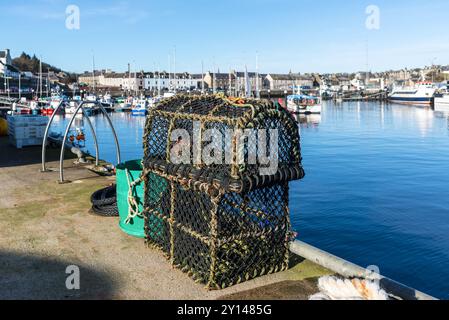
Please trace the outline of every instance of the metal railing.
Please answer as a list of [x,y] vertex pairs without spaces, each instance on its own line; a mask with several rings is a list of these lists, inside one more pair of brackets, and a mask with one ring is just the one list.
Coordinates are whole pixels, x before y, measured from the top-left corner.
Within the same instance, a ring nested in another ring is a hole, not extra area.
[[434,297],[409,287],[405,285],[361,267],[329,253],[321,250],[301,241],[295,240],[290,244],[290,251],[295,254],[327,269],[341,276],[351,278],[360,278],[379,282],[380,287],[385,290],[388,294],[403,300],[436,300]]
[[[99,150],[99,146],[96,133],[91,121],[84,108],[85,105],[94,105],[98,107],[101,111],[105,117],[108,123],[111,128],[114,138],[116,146],[117,160],[117,164],[121,164],[121,154],[120,147],[116,131],[110,118],[107,112],[103,107],[100,102],[94,101],[83,101],[78,105],[74,114],[66,128],[62,142],[61,148],[59,169],[60,171],[60,183],[64,183],[64,161],[65,149],[68,136],[74,121],[76,117],[81,111],[83,117],[87,120],[88,124],[93,136],[94,140],[96,156],[96,165],[99,166],[100,155]],[[45,131],[44,136],[42,147],[42,172],[47,172],[46,163],[46,148],[48,140],[49,132],[51,126],[57,113],[65,106],[65,102],[62,101],[54,111],[48,123]]]

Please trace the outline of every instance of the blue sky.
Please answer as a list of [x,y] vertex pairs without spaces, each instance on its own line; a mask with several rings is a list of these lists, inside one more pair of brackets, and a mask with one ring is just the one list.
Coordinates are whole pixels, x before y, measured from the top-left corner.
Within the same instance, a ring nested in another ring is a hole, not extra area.
[[[128,61],[140,69],[150,70],[159,64],[162,69],[168,69],[168,57],[176,45],[177,59],[177,71],[200,72],[202,59],[206,69],[212,69],[214,63],[222,72],[234,68],[242,69],[246,64],[250,70],[255,68],[256,52],[258,52],[261,72],[349,72],[369,69],[375,71],[429,65],[433,61],[438,64],[449,64],[449,1],[443,0],[258,0],[106,0],[98,1],[74,0],[0,0],[0,48],[10,48],[14,57],[23,51],[43,56],[45,61],[69,71],[80,72],[91,69],[93,52],[95,54],[97,68],[109,68],[119,71],[126,70]],[[81,10],[80,30],[69,30],[65,27],[66,7],[70,4],[76,4]],[[368,5],[377,5],[380,10],[380,30],[368,30],[365,26],[367,15],[365,11]]]

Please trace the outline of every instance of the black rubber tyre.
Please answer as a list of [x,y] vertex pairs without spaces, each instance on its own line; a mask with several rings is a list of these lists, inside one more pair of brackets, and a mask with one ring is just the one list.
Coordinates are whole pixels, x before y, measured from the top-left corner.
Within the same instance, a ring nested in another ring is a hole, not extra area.
[[101,207],[116,204],[117,200],[116,193],[116,185],[109,187],[97,191],[92,194],[91,198],[91,202],[93,206]]
[[112,204],[114,205],[102,206],[95,206],[95,204],[92,208],[92,212],[97,215],[99,216],[106,217],[118,217],[119,215],[119,213],[118,208],[116,204]]

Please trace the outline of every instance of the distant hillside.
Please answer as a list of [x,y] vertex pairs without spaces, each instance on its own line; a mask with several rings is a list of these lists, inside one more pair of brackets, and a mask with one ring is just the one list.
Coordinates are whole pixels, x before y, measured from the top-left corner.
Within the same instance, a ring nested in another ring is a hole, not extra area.
[[[12,64],[16,67],[23,72],[28,71],[32,72],[36,74],[39,73],[40,64],[40,60],[34,55],[32,57],[24,52],[18,57],[13,59]],[[42,71],[46,73],[49,70],[53,72],[58,73],[62,71],[61,69],[57,68],[46,63],[42,62]]]
[[[13,59],[12,62],[13,66],[17,67],[20,71],[25,72],[27,71],[32,72],[35,74],[38,74],[40,70],[40,59],[37,58],[36,55],[30,56],[24,52],[18,57]],[[47,73],[48,71],[53,72],[56,74],[62,73],[66,75],[62,81],[62,82],[67,83],[76,81],[76,75],[64,71],[58,68],[44,62],[42,62],[42,72]]]

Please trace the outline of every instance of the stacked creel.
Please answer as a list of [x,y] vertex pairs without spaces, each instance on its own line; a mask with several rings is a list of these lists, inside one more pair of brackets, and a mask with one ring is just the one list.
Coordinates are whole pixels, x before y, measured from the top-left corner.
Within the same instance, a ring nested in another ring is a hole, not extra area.
[[[289,211],[289,182],[304,178],[304,171],[301,164],[300,141],[297,123],[287,111],[277,108],[267,100],[229,99],[220,96],[194,97],[181,95],[164,101],[151,110],[147,120],[144,141],[143,177],[145,184],[145,200],[144,209],[146,242],[152,247],[161,250],[173,265],[210,289],[223,289],[263,275],[286,270],[289,264],[289,246],[292,236]],[[250,154],[265,154],[276,153],[277,166],[275,171],[268,174],[263,170],[269,165],[259,159],[255,162],[248,161]],[[260,145],[241,135],[247,129],[265,133],[268,143]],[[207,165],[199,157],[206,148],[213,149],[212,155],[223,160]],[[182,164],[173,161],[173,151],[182,150],[192,151]],[[212,129],[220,139],[203,138],[207,129]],[[193,139],[189,142],[182,132],[187,133]],[[270,149],[272,142],[276,142],[276,148]]]

